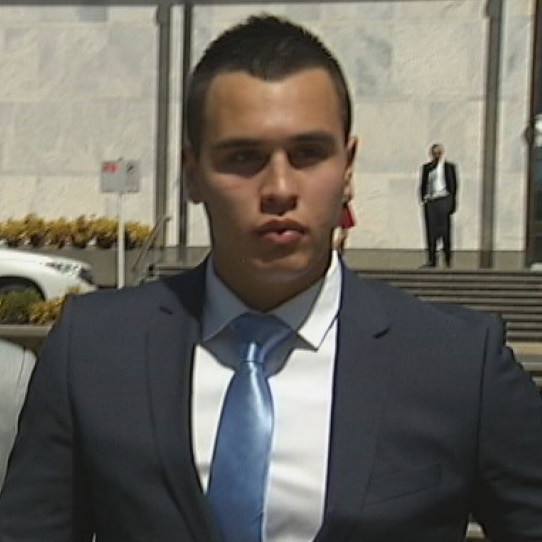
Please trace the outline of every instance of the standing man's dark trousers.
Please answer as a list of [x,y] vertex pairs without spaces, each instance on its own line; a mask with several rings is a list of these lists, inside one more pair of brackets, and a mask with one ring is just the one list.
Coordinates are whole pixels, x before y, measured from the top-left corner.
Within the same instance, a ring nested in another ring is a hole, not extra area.
[[424,213],[426,229],[426,235],[428,258],[428,264],[433,267],[437,265],[437,241],[441,239],[446,264],[449,268],[451,264],[451,236],[450,217],[453,211],[453,197],[449,195],[444,197],[426,201],[424,205]]

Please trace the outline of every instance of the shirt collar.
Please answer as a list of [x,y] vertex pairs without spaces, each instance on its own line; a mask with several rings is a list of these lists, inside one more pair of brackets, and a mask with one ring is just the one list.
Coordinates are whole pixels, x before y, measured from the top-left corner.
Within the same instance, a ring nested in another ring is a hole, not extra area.
[[[342,271],[337,253],[333,251],[330,265],[323,278],[306,290],[270,312],[288,324],[306,342],[315,349],[319,347],[327,332],[334,322],[338,313],[340,302],[340,295],[342,284]],[[207,341],[219,333],[235,318],[241,314],[250,310],[216,275],[213,258],[208,259],[206,274],[206,282],[203,324],[203,341]]]

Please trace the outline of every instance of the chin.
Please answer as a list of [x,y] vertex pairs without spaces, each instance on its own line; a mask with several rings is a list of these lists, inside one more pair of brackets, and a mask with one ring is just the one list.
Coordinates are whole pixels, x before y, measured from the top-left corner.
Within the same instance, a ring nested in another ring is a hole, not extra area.
[[283,284],[289,282],[302,281],[304,277],[307,277],[307,281],[310,282],[323,275],[326,271],[329,260],[328,258],[323,264],[322,260],[309,257],[304,254],[293,254],[287,257],[269,260],[259,260],[255,262],[255,273],[262,282],[266,282],[270,284]]

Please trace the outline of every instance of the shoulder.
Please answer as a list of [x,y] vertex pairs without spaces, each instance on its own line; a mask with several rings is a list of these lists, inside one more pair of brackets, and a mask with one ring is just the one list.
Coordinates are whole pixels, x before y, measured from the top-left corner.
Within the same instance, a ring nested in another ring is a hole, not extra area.
[[179,273],[165,278],[148,282],[135,286],[131,286],[120,289],[109,288],[73,297],[72,303],[85,310],[124,309],[149,304],[159,304],[177,300],[182,303],[188,298],[194,295],[199,295],[203,292],[204,282],[204,271],[198,268]]
[[67,303],[67,307],[74,307],[77,312],[81,311],[90,313],[99,312],[103,314],[108,311],[116,311],[139,307],[159,298],[163,296],[165,291],[165,284],[161,281],[156,281],[133,287],[127,287],[118,290],[113,288],[108,288],[85,294],[71,297]]
[[204,271],[198,268],[173,276],[131,287],[120,289],[106,289],[70,298],[64,308],[61,321],[69,320],[74,325],[97,327],[112,325],[121,325],[127,322],[133,324],[139,322],[144,325],[148,320],[149,315],[157,311],[176,313],[182,310],[193,313],[198,313],[203,303],[204,284]]
[[[431,342],[434,337],[473,337],[477,335],[485,336],[490,329],[498,335],[503,333],[503,322],[498,316],[473,310],[462,306],[449,304],[424,301],[407,292],[380,280],[366,279],[348,270],[347,288],[351,291],[344,298],[357,299],[357,310],[377,310],[386,316],[391,329],[402,332],[416,334],[419,340]],[[363,309],[364,304],[370,305]]]
[[345,351],[355,354],[366,348],[377,348],[397,378],[410,382],[414,393],[421,377],[447,394],[456,394],[476,400],[484,373],[494,374],[514,368],[509,350],[505,347],[502,323],[499,318],[459,306],[433,303],[421,300],[406,292],[381,281],[360,278],[353,280],[344,296],[340,315]]
[[382,336],[382,344],[388,344],[391,349],[397,353],[398,367],[419,372],[437,381],[447,375],[454,378],[459,385],[458,391],[465,392],[467,380],[474,397],[484,374],[503,374],[511,370],[515,371],[521,367],[512,362],[514,356],[505,344],[505,329],[502,319],[498,316],[457,305],[430,302],[421,300],[395,287],[376,281],[371,281],[367,286],[381,305],[388,320],[388,326]]

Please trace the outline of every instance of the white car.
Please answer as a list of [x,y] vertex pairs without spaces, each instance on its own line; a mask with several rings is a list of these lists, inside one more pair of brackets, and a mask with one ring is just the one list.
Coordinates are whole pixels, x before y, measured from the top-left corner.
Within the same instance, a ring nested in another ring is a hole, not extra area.
[[37,291],[44,300],[63,296],[68,290],[77,288],[80,293],[85,293],[96,289],[93,278],[91,266],[87,263],[78,260],[0,246],[0,295],[11,291],[31,288]]

